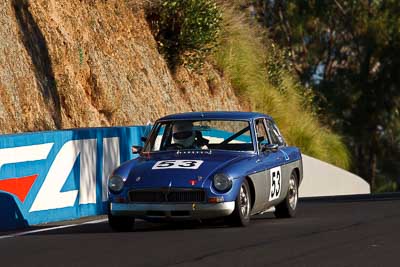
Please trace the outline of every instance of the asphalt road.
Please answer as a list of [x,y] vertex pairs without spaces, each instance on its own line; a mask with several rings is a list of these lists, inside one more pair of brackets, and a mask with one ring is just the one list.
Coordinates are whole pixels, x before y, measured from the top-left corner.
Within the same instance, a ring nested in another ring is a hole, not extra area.
[[328,199],[315,201],[304,201],[300,203],[298,216],[293,219],[275,219],[271,213],[253,217],[250,227],[244,228],[231,228],[219,225],[189,224],[182,225],[168,224],[156,224],[138,221],[136,231],[127,233],[117,233],[111,232],[106,222],[90,224],[21,236],[0,239],[0,266],[215,266],[400,266],[400,196],[382,199],[364,200],[342,200]]

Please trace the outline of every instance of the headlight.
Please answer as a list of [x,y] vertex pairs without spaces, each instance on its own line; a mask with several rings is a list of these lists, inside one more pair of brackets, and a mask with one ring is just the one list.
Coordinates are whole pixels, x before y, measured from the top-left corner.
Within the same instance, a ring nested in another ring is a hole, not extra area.
[[124,181],[123,181],[122,177],[118,176],[111,176],[108,181],[108,187],[110,191],[114,192],[118,193],[117,192],[121,191],[124,185]]
[[224,192],[228,191],[231,187],[232,186],[232,182],[230,178],[224,174],[216,174],[215,176],[214,174],[213,183],[215,188],[219,191]]

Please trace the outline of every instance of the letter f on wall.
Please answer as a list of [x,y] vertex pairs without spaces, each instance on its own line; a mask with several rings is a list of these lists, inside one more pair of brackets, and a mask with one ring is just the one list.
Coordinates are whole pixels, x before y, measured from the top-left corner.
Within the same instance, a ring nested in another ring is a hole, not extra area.
[[[10,164],[16,164],[18,163],[35,161],[47,159],[47,157],[54,143],[48,143],[36,145],[24,146],[0,149],[0,170],[3,165]],[[22,177],[8,178],[0,180],[0,190],[7,192],[16,196],[23,203],[33,184],[38,176],[38,174],[34,174],[28,176]]]

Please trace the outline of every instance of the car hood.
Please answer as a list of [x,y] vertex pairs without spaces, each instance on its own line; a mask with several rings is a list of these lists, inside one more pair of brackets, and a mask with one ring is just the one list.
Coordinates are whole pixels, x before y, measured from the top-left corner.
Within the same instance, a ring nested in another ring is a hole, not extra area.
[[[128,178],[125,183],[128,186],[137,188],[160,187],[202,187],[206,180],[220,169],[244,157],[248,157],[247,153],[206,152],[194,151],[186,151],[182,153],[156,153],[146,156],[141,156],[135,160],[135,164],[130,167]],[[176,164],[170,168],[171,162]],[[165,164],[166,160],[170,163]],[[163,167],[168,165],[168,168]],[[190,167],[190,169],[185,167]]]

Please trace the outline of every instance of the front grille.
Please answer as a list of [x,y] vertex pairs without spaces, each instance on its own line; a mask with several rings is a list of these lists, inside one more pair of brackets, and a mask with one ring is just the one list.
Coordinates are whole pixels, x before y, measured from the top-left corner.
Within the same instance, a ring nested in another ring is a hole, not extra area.
[[205,197],[204,191],[197,190],[195,191],[175,191],[171,192],[168,194],[167,195],[168,202],[202,202],[205,200],[204,195]]
[[200,189],[187,189],[183,188],[181,189],[177,188],[173,188],[169,190],[168,189],[150,190],[133,190],[129,192],[129,198],[131,202],[152,203],[186,203],[191,202],[189,203],[204,202],[205,200],[205,191]]
[[129,194],[131,203],[132,202],[164,202],[165,200],[165,195],[163,192],[159,192],[141,191],[131,191]]

